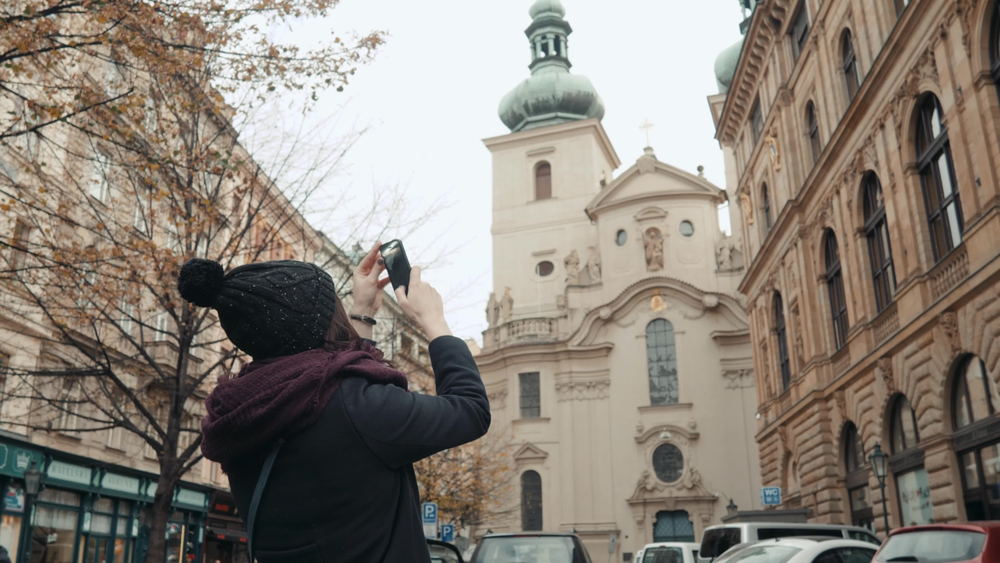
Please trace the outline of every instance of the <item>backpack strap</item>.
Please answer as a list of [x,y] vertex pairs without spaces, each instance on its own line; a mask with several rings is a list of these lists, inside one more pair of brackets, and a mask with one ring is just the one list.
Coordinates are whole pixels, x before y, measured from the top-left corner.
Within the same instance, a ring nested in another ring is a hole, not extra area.
[[273,467],[277,455],[283,444],[284,440],[282,439],[264,461],[251,501],[248,514],[247,521],[248,553],[249,563],[255,563],[253,543],[255,518],[260,501],[269,476]]

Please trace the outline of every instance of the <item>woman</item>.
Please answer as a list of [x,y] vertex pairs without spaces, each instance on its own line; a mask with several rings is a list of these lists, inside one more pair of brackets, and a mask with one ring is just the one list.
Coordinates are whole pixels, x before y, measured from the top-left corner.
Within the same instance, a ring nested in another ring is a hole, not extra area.
[[198,306],[215,308],[225,333],[235,346],[253,358],[235,377],[221,381],[206,401],[207,414],[202,421],[204,457],[219,462],[228,475],[239,513],[245,521],[265,459],[281,444],[259,503],[253,535],[254,554],[260,563],[299,562],[430,562],[422,528],[419,496],[412,463],[438,452],[477,439],[485,434],[490,424],[489,402],[476,366],[465,342],[450,335],[440,295],[421,279],[420,268],[413,268],[407,293],[401,288],[395,293],[403,311],[420,325],[430,340],[429,353],[436,380],[437,396],[408,393],[406,376],[389,365],[369,339],[387,279],[379,279],[384,269],[376,243],[353,274],[353,305],[349,316],[336,294],[331,276],[315,265],[291,260],[244,265],[225,274],[219,263],[194,258],[181,269],[178,285],[182,297]]

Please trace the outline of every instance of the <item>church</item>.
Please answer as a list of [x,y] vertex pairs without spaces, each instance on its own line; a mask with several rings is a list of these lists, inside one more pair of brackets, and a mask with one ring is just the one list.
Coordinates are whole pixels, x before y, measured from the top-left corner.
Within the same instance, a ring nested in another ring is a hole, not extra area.
[[[493,438],[510,440],[510,494],[476,532],[576,531],[595,558],[609,552],[620,562],[652,541],[696,541],[705,527],[719,523],[730,512],[759,509],[760,467],[755,441],[757,404],[749,327],[738,285],[744,274],[742,242],[721,232],[717,209],[730,195],[704,178],[662,162],[650,147],[621,172],[622,162],[601,124],[605,106],[588,78],[571,73],[568,37],[573,33],[560,0],[538,0],[530,9],[531,75],[502,99],[498,114],[511,133],[483,140],[493,159],[493,292],[485,309],[489,323],[477,361],[491,399]],[[740,233],[739,217],[734,217],[733,232]]]

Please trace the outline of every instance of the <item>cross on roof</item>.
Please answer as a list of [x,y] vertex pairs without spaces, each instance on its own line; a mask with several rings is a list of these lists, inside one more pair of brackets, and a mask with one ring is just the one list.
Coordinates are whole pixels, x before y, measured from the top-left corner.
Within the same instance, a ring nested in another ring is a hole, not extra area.
[[645,132],[646,136],[646,147],[651,146],[650,139],[650,130],[654,127],[654,123],[649,119],[647,118],[642,123],[639,128]]

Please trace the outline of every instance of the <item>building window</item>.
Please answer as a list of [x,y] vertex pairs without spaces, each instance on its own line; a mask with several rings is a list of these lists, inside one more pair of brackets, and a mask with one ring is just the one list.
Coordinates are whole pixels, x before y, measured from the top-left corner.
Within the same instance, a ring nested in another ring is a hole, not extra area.
[[853,101],[860,87],[861,81],[856,55],[850,30],[845,29],[842,36],[843,69],[845,77],[849,103]]
[[551,170],[550,164],[545,162],[537,164],[535,171],[535,199],[538,200],[550,199],[552,196]]
[[108,157],[101,152],[97,152],[92,165],[92,170],[88,185],[88,193],[99,201],[106,202],[109,191],[110,162]]
[[1000,95],[1000,3],[995,3],[992,16],[991,33],[990,54],[992,75],[996,86],[998,90],[998,95]]
[[657,478],[665,483],[673,483],[680,479],[683,473],[684,463],[683,455],[679,448],[671,444],[667,443],[659,446],[654,450],[652,460],[653,468]]
[[625,245],[628,239],[627,231],[623,230],[619,230],[616,234],[615,241],[616,245],[620,247]]
[[894,0],[894,2],[897,14],[897,17],[901,16],[903,12],[909,4],[911,0]]
[[867,241],[869,257],[872,270],[873,282],[878,312],[882,311],[891,304],[896,287],[896,280],[894,270],[892,253],[884,204],[883,193],[879,179],[874,172],[870,172],[865,176],[863,208],[865,224],[864,228]]
[[16,271],[20,270],[24,265],[29,251],[30,227],[26,222],[19,219],[15,222],[10,244],[12,253],[11,258],[11,270]]
[[[662,511],[657,513],[654,525],[653,537],[653,541],[658,543],[663,542],[694,542],[695,539],[694,528],[687,512],[683,510],[675,511]],[[674,560],[668,557],[667,559]]]
[[780,292],[774,292],[774,307],[775,331],[778,342],[779,363],[783,390],[787,390],[791,382],[791,377],[787,337],[785,319],[783,309],[783,302]]
[[154,342],[162,342],[166,340],[168,335],[168,314],[164,311],[160,311],[155,318],[155,326],[153,338]]
[[759,97],[755,102],[751,114],[751,125],[754,145],[756,145],[763,131],[763,119],[761,111],[761,107]]
[[535,418],[540,418],[540,391],[539,372],[525,373],[519,374],[520,396],[520,413],[522,419]]
[[931,503],[927,472],[923,465],[923,452],[918,449],[919,433],[915,414],[910,403],[905,396],[899,395],[893,404],[890,422],[890,450],[894,457],[889,461],[896,480],[901,523],[906,526],[928,524],[933,522],[933,508]]
[[846,343],[848,324],[848,319],[844,284],[837,240],[832,230],[828,229],[825,236],[824,249],[825,247],[826,282],[830,304],[831,316],[833,325],[836,349],[840,350]]
[[761,196],[762,214],[764,218],[764,225],[766,229],[766,233],[770,231],[773,225],[771,213],[771,209],[769,193],[767,184],[766,183],[761,186]]
[[694,232],[694,228],[693,224],[689,221],[681,221],[680,228],[680,234],[685,237],[689,237],[693,236]]
[[671,323],[663,319],[656,319],[648,324],[646,328],[646,338],[647,360],[651,405],[677,404],[679,400],[676,348],[674,330]]
[[805,48],[810,29],[808,17],[806,3],[802,2],[793,19],[793,23],[790,32],[792,44],[793,57],[793,61],[797,61],[799,57]]
[[536,471],[528,470],[521,475],[521,521],[522,531],[541,531],[543,528],[542,495],[542,484],[540,475]]
[[916,136],[917,162],[925,204],[934,257],[935,261],[939,261],[956,246],[961,243],[964,226],[959,194],[955,180],[954,168],[947,130],[941,118],[942,112],[937,97],[928,93],[920,105]]
[[809,101],[806,107],[806,117],[808,128],[808,133],[813,160],[814,165],[818,160],[822,153],[822,148],[818,126],[818,120],[813,102]]
[[961,358],[956,375],[952,400],[953,421],[955,430],[953,440],[962,473],[963,495],[968,521],[995,520],[1000,518],[1000,505],[996,497],[997,478],[996,460],[1000,458],[1000,434],[993,428],[998,401],[997,388],[987,371],[984,361],[975,355]]
[[540,277],[546,277],[552,274],[554,270],[554,264],[549,261],[544,261],[536,264],[536,274]]
[[845,426],[843,433],[843,448],[846,474],[845,483],[847,487],[853,525],[872,528],[874,517],[871,505],[868,482],[869,473],[866,464],[864,448],[854,424],[848,421]]

